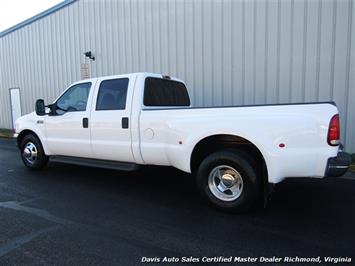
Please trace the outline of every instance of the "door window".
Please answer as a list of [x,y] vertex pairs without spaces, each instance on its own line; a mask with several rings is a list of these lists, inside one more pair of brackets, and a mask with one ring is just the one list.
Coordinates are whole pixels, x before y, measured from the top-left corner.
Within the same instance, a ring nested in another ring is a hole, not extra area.
[[100,85],[97,99],[96,110],[124,110],[126,106],[126,101],[127,91],[129,80],[128,78],[121,78],[123,79],[118,79],[106,80],[102,81]]
[[57,111],[56,109],[57,114],[62,114],[65,112],[80,111],[84,111],[86,110],[87,102],[91,86],[90,82],[86,83],[77,84],[69,88],[57,101]]

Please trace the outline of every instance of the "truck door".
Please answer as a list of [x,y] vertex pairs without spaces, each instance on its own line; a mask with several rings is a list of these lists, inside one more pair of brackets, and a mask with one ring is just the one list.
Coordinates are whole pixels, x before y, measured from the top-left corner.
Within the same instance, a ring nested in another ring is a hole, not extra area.
[[126,77],[121,78],[107,79],[99,79],[97,83],[92,106],[90,121],[89,121],[91,133],[91,145],[93,153],[95,159],[99,159],[126,162],[134,162],[131,145],[131,102],[134,84],[134,79]]
[[53,114],[44,117],[44,121],[46,130],[47,144],[52,154],[59,155],[81,157],[91,157],[92,155],[90,143],[90,130],[88,127],[88,120],[90,113],[90,101],[91,103],[90,91],[94,89],[94,84],[91,82],[85,82],[76,84],[67,89],[58,99],[54,104],[56,107]]

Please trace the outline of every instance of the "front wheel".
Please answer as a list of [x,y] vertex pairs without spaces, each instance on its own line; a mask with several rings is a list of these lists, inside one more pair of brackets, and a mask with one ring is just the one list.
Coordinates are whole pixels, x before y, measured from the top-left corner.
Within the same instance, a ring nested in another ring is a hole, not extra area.
[[31,169],[36,170],[42,169],[47,163],[48,162],[48,158],[45,154],[42,146],[41,143],[37,137],[31,134],[25,136],[21,142],[20,148],[21,152],[21,156],[22,160],[25,165],[26,166]]
[[254,204],[258,198],[260,191],[260,179],[257,174],[256,168],[253,164],[252,159],[246,154],[232,150],[221,150],[223,151],[216,152],[206,157],[199,166],[197,173],[197,185],[199,190],[203,197],[207,199],[210,204],[215,207],[222,210],[234,212],[244,212],[250,209]]

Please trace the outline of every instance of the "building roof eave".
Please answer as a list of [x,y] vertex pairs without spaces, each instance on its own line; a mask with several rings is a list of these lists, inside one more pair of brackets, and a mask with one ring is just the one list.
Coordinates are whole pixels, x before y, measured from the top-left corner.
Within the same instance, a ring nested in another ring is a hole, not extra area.
[[1,38],[13,32],[30,24],[51,14],[75,2],[79,0],[66,0],[62,2],[38,14],[15,25],[1,32],[0,33],[0,38]]

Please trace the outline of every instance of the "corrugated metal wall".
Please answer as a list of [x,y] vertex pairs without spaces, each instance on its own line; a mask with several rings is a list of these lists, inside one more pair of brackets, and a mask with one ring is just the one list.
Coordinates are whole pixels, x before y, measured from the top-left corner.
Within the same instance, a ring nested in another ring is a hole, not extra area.
[[[277,1],[241,1],[195,0],[157,1],[153,0],[131,1],[91,1],[80,0],[59,10],[52,14],[0,38],[0,88],[1,106],[0,127],[11,127],[11,120],[8,88],[21,87],[22,107],[25,113],[32,112],[36,98],[43,98],[50,102],[73,81],[79,80],[81,63],[89,63],[92,77],[97,76],[140,71],[159,72],[180,77],[186,81],[192,92],[194,104],[199,106],[335,100],[338,105],[342,118],[343,138],[349,151],[355,152],[355,47],[354,4],[352,0],[322,1],[281,0]],[[91,50],[97,59],[90,62],[82,53]]]

